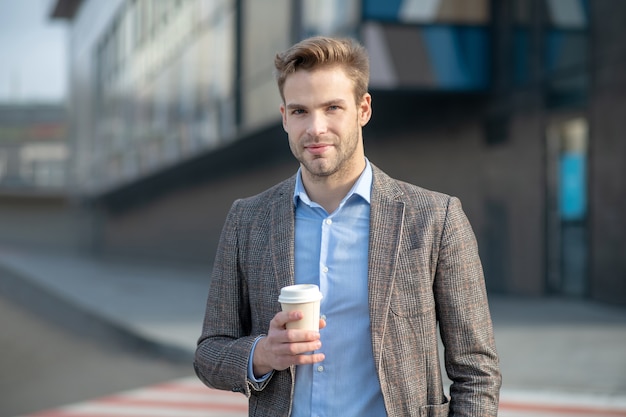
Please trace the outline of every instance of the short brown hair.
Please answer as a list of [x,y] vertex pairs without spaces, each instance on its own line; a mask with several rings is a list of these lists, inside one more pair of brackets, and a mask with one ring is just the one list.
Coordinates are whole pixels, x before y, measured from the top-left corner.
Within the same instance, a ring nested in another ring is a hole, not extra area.
[[275,75],[281,97],[284,102],[284,85],[287,77],[299,70],[309,71],[317,68],[336,65],[342,67],[354,84],[355,100],[357,104],[368,91],[369,75],[369,58],[366,49],[353,39],[345,38],[345,39],[317,36],[300,41],[285,51],[276,55],[275,60]]

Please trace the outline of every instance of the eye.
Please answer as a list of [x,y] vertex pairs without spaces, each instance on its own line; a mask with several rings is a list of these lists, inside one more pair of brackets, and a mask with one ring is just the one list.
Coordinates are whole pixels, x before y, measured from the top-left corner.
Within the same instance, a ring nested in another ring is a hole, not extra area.
[[328,110],[331,111],[335,111],[340,109],[341,108],[337,105],[330,105],[329,107],[328,105]]
[[305,110],[301,109],[296,109],[298,108],[294,109],[291,112],[292,115],[300,115],[305,113]]

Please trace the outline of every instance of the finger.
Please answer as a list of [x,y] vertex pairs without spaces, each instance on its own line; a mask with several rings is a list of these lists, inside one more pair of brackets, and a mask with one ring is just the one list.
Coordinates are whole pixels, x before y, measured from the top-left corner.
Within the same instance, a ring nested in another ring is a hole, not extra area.
[[303,343],[319,341],[320,339],[320,333],[315,331],[298,329],[288,329],[281,333],[281,341],[284,343]]
[[303,313],[299,311],[291,311],[287,312],[281,311],[274,316],[270,323],[270,327],[285,328],[286,323],[300,320],[303,316]]
[[322,353],[316,353],[312,354],[306,354],[298,355],[294,357],[294,365],[299,365],[312,364],[316,363],[321,362],[325,359],[325,355]]
[[297,321],[301,320],[304,316],[303,312],[296,310],[295,311],[291,311],[287,312],[288,318],[287,317],[287,322],[290,322]]

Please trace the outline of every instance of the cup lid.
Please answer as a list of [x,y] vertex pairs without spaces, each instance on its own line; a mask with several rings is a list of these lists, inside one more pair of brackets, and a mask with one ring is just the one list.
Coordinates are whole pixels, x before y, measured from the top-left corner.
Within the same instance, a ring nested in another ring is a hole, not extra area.
[[282,288],[278,301],[281,303],[295,304],[296,303],[303,303],[321,300],[323,296],[316,284],[298,284],[285,287]]

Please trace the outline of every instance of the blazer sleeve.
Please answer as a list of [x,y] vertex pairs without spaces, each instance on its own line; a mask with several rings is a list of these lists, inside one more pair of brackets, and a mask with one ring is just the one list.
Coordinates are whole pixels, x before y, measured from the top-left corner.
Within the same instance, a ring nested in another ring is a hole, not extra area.
[[450,389],[450,415],[459,416],[497,416],[501,378],[483,274],[476,241],[473,231],[458,199],[452,196],[449,201],[439,247],[434,287],[440,331],[445,350],[445,365],[447,374],[452,382]]
[[250,386],[247,378],[248,360],[256,336],[250,335],[250,318],[246,284],[239,271],[239,258],[240,246],[238,241],[239,213],[239,200],[234,202],[227,216],[219,241],[212,273],[202,331],[195,353],[194,368],[200,380],[209,387],[243,393],[250,397]]

